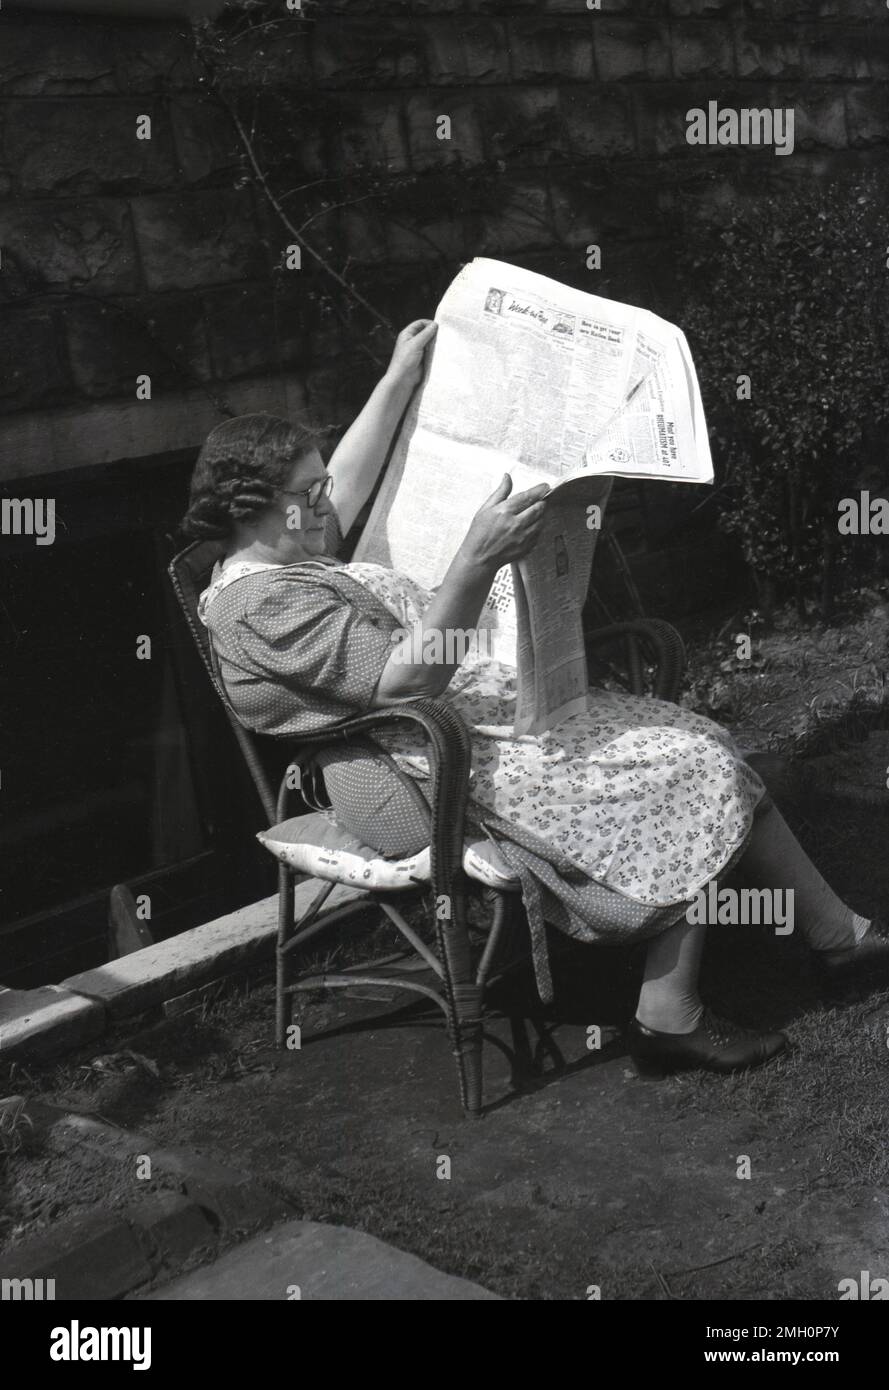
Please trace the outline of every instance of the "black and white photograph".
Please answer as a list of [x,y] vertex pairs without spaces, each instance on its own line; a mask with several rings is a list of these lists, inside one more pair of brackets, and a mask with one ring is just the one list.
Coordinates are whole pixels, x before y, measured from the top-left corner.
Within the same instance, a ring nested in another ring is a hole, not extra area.
[[[251,1314],[247,1302],[588,1301],[598,1349],[660,1375],[666,1334],[676,1364],[861,1364],[874,1324],[846,1303],[889,1300],[889,9],[884,0],[1,0],[0,17],[0,1315],[26,1371],[84,1362],[163,1374],[180,1366],[183,1337],[208,1347],[204,1373],[255,1370],[249,1331],[319,1328],[308,1309]],[[243,1336],[231,1350],[212,1305],[235,1301]],[[636,1355],[636,1304],[655,1320]]]

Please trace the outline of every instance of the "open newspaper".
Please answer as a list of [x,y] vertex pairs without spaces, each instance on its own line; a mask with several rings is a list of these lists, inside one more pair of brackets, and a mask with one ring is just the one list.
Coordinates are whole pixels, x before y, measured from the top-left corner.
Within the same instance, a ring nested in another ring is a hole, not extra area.
[[476,511],[509,471],[516,492],[546,480],[550,485],[545,524],[531,554],[498,572],[478,626],[494,656],[517,667],[516,733],[540,733],[586,706],[588,683],[581,614],[587,595],[597,535],[614,476],[712,483],[713,471],[698,382],[685,336],[677,327],[647,311],[591,295],[505,262],[480,258],[463,267],[435,311],[439,330],[427,357],[426,375],[408,410],[355,558],[389,565],[432,589],[440,583]]

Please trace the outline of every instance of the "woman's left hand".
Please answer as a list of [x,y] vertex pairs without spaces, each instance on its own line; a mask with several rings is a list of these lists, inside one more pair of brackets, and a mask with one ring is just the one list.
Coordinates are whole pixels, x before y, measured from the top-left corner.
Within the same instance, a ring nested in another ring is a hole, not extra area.
[[386,373],[388,379],[412,390],[418,385],[423,375],[425,350],[434,338],[438,326],[433,320],[421,319],[409,324],[398,334],[390,363]]

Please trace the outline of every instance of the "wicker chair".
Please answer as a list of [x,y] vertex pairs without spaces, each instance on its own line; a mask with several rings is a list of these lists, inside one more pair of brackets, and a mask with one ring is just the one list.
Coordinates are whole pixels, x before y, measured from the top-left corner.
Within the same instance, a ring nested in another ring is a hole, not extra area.
[[[483,998],[511,916],[509,902],[517,899],[518,881],[493,889],[489,880],[473,884],[464,867],[464,828],[471,757],[470,734],[456,712],[443,699],[419,698],[396,708],[377,709],[315,734],[281,740],[253,734],[237,720],[217,675],[208,635],[197,615],[198,600],[222,551],[221,542],[200,540],[174,557],[168,569],[176,596],[212,684],[222,703],[271,827],[286,818],[294,780],[287,771],[310,760],[320,749],[407,720],[422,728],[428,741],[432,779],[431,797],[430,868],[436,955],[406,922],[396,903],[406,890],[370,890],[351,903],[323,910],[335,882],[324,881],[305,913],[295,922],[295,872],[279,862],[279,908],[276,959],[276,1043],[283,1047],[296,991],[370,983],[403,988],[431,998],[444,1011],[456,1058],[461,1099],[468,1114],[477,1115],[481,1109]],[[327,927],[366,906],[370,896],[381,908],[441,984],[437,989],[403,975],[372,974],[363,966],[340,973],[295,977],[294,953]],[[644,695],[646,659],[655,668],[653,695],[675,700],[686,658],[680,636],[667,622],[640,619],[587,632],[589,650],[617,641],[624,643],[630,690]],[[491,909],[491,925],[483,949],[472,951],[465,903],[470,887],[480,890]],[[307,829],[318,815],[305,815]],[[277,762],[277,777],[269,768]]]

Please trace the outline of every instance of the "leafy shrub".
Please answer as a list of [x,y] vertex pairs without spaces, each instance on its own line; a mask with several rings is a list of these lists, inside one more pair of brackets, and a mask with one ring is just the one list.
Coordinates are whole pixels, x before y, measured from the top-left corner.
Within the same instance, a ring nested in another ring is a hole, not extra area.
[[[829,617],[838,580],[851,587],[873,561],[875,546],[862,538],[841,538],[837,525],[839,500],[885,478],[878,436],[889,415],[889,376],[886,369],[889,237],[885,223],[886,178],[867,175],[828,184],[811,181],[780,194],[758,193],[748,202],[739,202],[722,223],[691,213],[684,228],[686,297],[683,319],[694,353],[712,432],[723,528],[738,536],[765,614],[770,616],[775,600],[793,594],[800,617],[806,617],[808,601],[818,599],[823,619]],[[751,377],[751,399],[739,399],[738,377]]]

